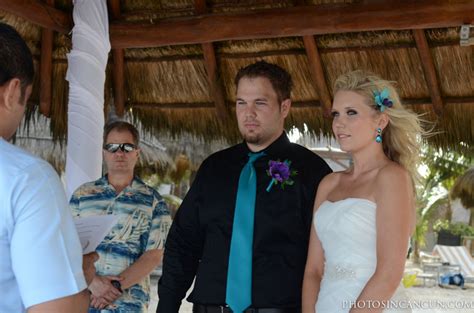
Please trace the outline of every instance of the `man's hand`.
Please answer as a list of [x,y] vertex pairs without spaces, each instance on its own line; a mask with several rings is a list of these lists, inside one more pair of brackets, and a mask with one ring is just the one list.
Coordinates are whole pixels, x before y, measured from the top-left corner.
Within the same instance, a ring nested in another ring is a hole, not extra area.
[[99,255],[95,252],[91,252],[91,253],[84,255],[83,256],[83,261],[82,266],[87,285],[90,285],[95,275],[96,271],[94,264],[99,258]]
[[106,300],[103,298],[98,298],[93,295],[90,295],[90,306],[97,309],[115,309],[117,306],[110,303]]
[[[93,297],[91,297],[92,300],[96,300],[95,303],[97,305],[103,305],[105,301],[107,301],[106,306],[114,301],[121,296],[122,293],[113,286],[111,282],[112,280],[116,280],[121,281],[123,278],[116,276],[100,276],[96,275],[93,279],[91,283],[88,288],[91,292]],[[95,307],[93,303],[91,301],[91,305]]]

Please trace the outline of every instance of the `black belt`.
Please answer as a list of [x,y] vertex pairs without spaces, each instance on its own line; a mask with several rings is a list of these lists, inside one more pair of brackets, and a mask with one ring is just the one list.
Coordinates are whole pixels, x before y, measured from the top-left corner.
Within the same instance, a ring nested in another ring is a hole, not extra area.
[[[202,305],[198,304],[193,304],[193,313],[233,313],[233,311],[227,306]],[[244,313],[299,313],[302,311],[298,308],[249,308],[244,311]]]

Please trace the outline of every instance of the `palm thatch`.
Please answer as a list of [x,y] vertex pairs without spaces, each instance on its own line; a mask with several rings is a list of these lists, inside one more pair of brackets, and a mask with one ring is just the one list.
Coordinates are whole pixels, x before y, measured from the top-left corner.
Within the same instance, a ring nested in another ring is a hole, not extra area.
[[175,160],[185,155],[189,161],[189,169],[192,171],[196,171],[204,159],[213,153],[229,146],[227,141],[218,139],[210,141],[206,141],[202,138],[189,133],[183,133],[178,137],[173,137],[170,132],[158,132],[156,135],[160,142],[164,145],[169,156]]
[[[322,100],[312,76],[311,67],[302,37],[283,37],[277,38],[218,41],[213,43],[217,65],[217,81],[223,88],[225,106],[232,116],[230,120],[219,120],[217,113],[202,46],[197,44],[124,49],[125,89],[125,106],[134,122],[141,123],[143,130],[161,139],[168,138],[172,141],[181,137],[183,142],[191,140],[198,146],[211,143],[215,146],[231,144],[240,140],[233,111],[236,90],[233,80],[239,68],[258,60],[264,60],[279,64],[288,70],[293,78],[295,87],[292,93],[293,107],[286,124],[287,130],[294,126],[302,132],[305,127],[316,136],[331,137],[331,120],[323,117]],[[356,69],[369,70],[385,78],[396,82],[400,95],[410,109],[421,114],[435,126],[436,135],[427,140],[434,146],[474,155],[474,46],[459,46],[459,27],[425,29],[426,36],[444,104],[442,114],[438,116],[432,103],[430,90],[415,39],[411,30],[396,30],[337,33],[316,36],[325,82],[332,98],[332,84],[340,74]],[[66,136],[67,127],[66,123],[68,87],[65,77],[67,66],[66,54],[71,48],[70,36],[63,34],[55,34],[52,58],[53,62],[53,87],[50,127],[53,141],[62,142]],[[121,22],[154,24],[164,19],[170,20],[197,15],[194,0],[155,1],[145,0],[121,0]],[[237,12],[261,12],[269,9],[294,7],[298,1],[312,6],[357,3],[345,0],[280,1],[268,0],[261,1],[245,0],[240,1],[213,0],[205,1],[208,14],[231,14]],[[41,49],[41,27],[10,13],[0,10],[0,20],[14,26],[25,38],[35,57],[35,66],[39,67]],[[114,101],[113,88],[113,61],[110,57],[105,88],[105,102]],[[54,7],[65,12],[72,12],[71,0],[57,0]],[[30,103],[38,104],[41,83],[37,77]],[[187,149],[190,154],[196,149]],[[178,151],[172,158],[183,151]]]
[[[66,162],[66,144],[65,140],[55,141],[51,134],[51,120],[44,117],[35,111],[30,118],[30,123],[23,122],[18,129],[14,138],[15,144],[49,162],[59,174],[64,173]],[[141,150],[139,160],[137,165],[139,168],[156,167],[162,168],[171,171],[174,169],[174,157],[169,154],[166,147],[160,143],[156,137],[145,133],[141,138],[139,146]],[[141,129],[141,125],[139,123],[136,128]]]

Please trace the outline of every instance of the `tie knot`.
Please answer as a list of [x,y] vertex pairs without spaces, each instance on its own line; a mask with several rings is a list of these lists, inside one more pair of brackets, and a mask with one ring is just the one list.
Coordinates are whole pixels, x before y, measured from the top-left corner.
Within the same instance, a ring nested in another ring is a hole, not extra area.
[[265,152],[261,151],[263,152],[255,153],[249,152],[248,157],[249,155],[249,158],[248,163],[252,163],[254,162],[259,158],[264,155],[265,155]]

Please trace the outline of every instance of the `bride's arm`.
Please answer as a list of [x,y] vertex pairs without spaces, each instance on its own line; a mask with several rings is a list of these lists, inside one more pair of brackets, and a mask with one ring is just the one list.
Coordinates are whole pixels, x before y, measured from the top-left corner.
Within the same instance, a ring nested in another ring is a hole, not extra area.
[[[386,303],[390,300],[399,285],[403,275],[404,270],[409,238],[414,226],[415,215],[414,206],[414,198],[411,180],[406,170],[397,165],[390,165],[380,170],[375,183],[375,200],[377,204],[376,222],[377,238],[377,264],[375,272],[362,291],[357,300],[360,305],[356,305],[349,313],[372,312],[382,312]],[[369,306],[380,306],[379,308],[368,309]]]
[[312,226],[309,244],[308,255],[304,275],[302,295],[302,313],[315,313],[315,305],[319,292],[321,279],[323,274],[324,262],[323,249],[315,231],[314,226]]
[[[302,313],[315,313],[315,305],[319,293],[320,285],[324,269],[324,254],[322,246],[314,227],[314,220],[311,224],[311,228],[309,244],[303,282],[302,297]],[[335,175],[337,174],[333,173],[328,175],[320,182],[317,193],[313,210],[313,217],[314,219],[314,214],[319,206],[326,200],[328,192],[334,184]]]

